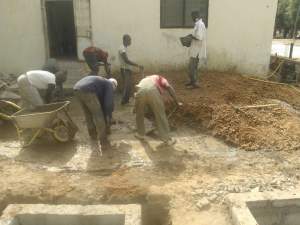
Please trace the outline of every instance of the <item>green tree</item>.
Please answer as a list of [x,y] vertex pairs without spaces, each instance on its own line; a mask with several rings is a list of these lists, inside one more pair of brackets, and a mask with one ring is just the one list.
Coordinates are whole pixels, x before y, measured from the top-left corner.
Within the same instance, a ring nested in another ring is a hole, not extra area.
[[[275,25],[274,36],[278,30],[281,34],[282,34],[284,38],[292,38],[293,33],[294,25],[296,21],[297,13],[300,4],[300,0],[278,0],[278,6],[276,20]],[[300,30],[300,20],[297,26],[297,29]]]
[[283,34],[284,38],[286,38],[291,28],[291,22],[290,9],[291,11],[290,2],[292,0],[279,0],[278,3],[277,15],[275,25],[275,29],[274,34],[278,31]]
[[[297,14],[300,4],[300,0],[289,0],[290,3],[289,4],[288,9],[289,15],[291,22],[291,29],[292,31],[290,32],[293,32],[294,27],[296,20]],[[300,23],[298,22],[296,29],[297,28],[298,31],[300,28]]]

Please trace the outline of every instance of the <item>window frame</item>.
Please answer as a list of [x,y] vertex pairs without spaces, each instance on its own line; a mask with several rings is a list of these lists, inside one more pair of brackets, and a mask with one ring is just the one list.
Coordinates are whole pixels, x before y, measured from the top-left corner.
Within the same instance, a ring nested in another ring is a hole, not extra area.
[[[182,16],[182,25],[176,26],[169,26],[164,24],[163,17],[163,5],[164,0],[160,0],[160,29],[190,29],[194,27],[192,24],[191,26],[185,25],[186,21],[186,0],[181,0],[183,1]],[[207,10],[206,8],[207,14],[206,12],[207,16],[206,27],[208,27],[209,9],[209,5],[210,1],[208,0],[207,1]]]

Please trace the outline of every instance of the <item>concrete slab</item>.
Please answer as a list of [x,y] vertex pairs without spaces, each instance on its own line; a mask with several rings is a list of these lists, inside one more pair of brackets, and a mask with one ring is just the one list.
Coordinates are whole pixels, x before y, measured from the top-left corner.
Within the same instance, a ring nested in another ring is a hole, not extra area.
[[295,191],[296,192],[275,192],[253,193],[231,194],[227,196],[226,201],[230,209],[233,225],[262,225],[275,224],[286,225],[298,225],[300,220],[300,193]]
[[58,205],[36,204],[12,204],[5,209],[1,218],[0,219],[0,225],[142,225],[141,216],[141,206],[133,204],[125,205],[89,205],[85,206],[79,205]]

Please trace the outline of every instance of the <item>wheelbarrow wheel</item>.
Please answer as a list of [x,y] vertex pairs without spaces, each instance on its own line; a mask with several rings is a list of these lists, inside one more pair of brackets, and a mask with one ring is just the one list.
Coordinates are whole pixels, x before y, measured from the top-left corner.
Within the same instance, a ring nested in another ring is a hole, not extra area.
[[73,140],[78,130],[78,127],[73,123],[68,121],[67,124],[69,135],[69,139],[72,140]]
[[59,142],[60,142],[64,143],[69,141],[70,139],[68,128],[62,125],[58,125],[53,128],[53,135],[54,139],[58,141]]

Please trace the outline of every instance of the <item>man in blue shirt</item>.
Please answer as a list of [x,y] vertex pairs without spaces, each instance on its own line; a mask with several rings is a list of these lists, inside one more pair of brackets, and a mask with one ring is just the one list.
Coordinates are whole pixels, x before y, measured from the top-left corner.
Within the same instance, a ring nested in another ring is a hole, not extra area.
[[87,124],[88,131],[91,138],[99,140],[102,147],[104,148],[109,146],[107,135],[109,132],[112,117],[112,113],[114,109],[114,100],[113,102],[114,91],[117,87],[117,82],[114,78],[107,79],[97,76],[86,76],[77,82],[74,87],[75,95],[79,101],[84,112]]

